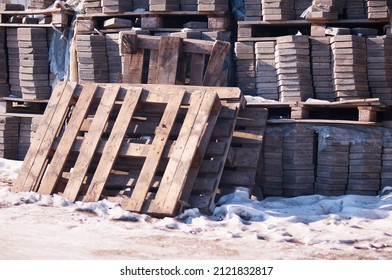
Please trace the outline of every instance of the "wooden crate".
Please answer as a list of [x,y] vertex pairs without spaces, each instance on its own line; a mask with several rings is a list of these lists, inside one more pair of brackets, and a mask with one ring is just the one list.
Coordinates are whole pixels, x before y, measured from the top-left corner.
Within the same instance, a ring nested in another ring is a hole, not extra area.
[[[22,167],[22,171],[14,185],[13,191],[37,191],[42,194],[60,193],[72,200],[96,201],[104,197],[120,202],[125,209],[149,214],[171,216],[176,215],[180,206],[185,204],[193,186],[211,138],[215,130],[215,124],[221,114],[229,114],[241,105],[242,97],[241,92],[235,88],[194,87],[166,85],[87,84],[61,83],[55,89]],[[231,102],[230,106],[220,110],[222,104]],[[222,162],[227,159],[223,155]],[[234,113],[233,120],[237,119]]]

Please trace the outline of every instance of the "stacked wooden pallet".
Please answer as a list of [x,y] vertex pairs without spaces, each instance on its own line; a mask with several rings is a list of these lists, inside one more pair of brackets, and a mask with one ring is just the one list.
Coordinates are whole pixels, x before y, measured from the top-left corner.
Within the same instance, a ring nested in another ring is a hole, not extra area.
[[9,95],[8,72],[7,62],[6,49],[6,29],[0,27],[0,97],[4,97]]
[[18,160],[18,146],[17,144],[19,140],[19,118],[16,118],[8,116],[0,115],[0,157],[9,159]]
[[279,92],[278,75],[277,70],[275,66],[275,55],[276,41],[268,41],[264,42],[256,42],[255,46],[256,58],[256,95],[260,96],[266,99],[279,100]]
[[76,43],[78,66],[79,82],[101,82],[103,83],[108,82],[108,61],[107,57],[105,39],[105,35],[76,35]]
[[293,36],[285,36],[277,37],[277,42],[275,55],[275,59],[278,77],[279,93],[279,100],[285,102],[305,101],[309,98],[313,97],[313,89],[310,71],[309,41],[309,37],[305,35],[297,35]]
[[343,130],[338,130],[333,133],[329,131],[326,133],[319,133],[317,159],[317,167],[315,183],[315,193],[326,195],[345,195],[348,181],[349,165],[349,145],[348,141],[340,141],[335,138],[340,136],[335,134],[340,134]]
[[49,82],[49,65],[47,37],[47,33],[45,28],[17,28],[17,37],[19,49],[20,64],[19,73],[22,96],[25,100],[34,99],[49,99],[51,92],[51,88]]
[[333,83],[336,100],[344,100],[365,98],[370,97],[368,85],[367,72],[366,49],[366,43],[365,38],[352,35],[337,35],[332,38],[331,41],[333,65]]
[[379,37],[375,38],[366,38],[367,48],[367,75],[369,83],[369,89],[372,97],[379,98],[383,104],[392,105],[392,39],[388,37]]
[[[350,145],[348,184],[347,187],[347,194],[376,195],[377,195],[380,189],[380,176],[382,168],[382,148],[381,143],[363,143]],[[380,136],[376,141],[381,142],[381,134]]]

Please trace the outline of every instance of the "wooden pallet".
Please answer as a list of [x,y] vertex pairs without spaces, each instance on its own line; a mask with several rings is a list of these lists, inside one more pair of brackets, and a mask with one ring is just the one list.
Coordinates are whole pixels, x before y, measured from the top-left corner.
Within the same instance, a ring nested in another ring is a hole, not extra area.
[[2,112],[7,114],[11,113],[13,114],[18,113],[39,114],[43,114],[47,105],[48,101],[49,100],[26,100],[22,98],[7,97],[3,97],[0,101],[0,109]]
[[179,208],[187,200],[198,173],[219,116],[228,111],[223,104],[230,101],[238,107],[242,100],[241,92],[235,88],[195,87],[164,85],[90,84],[60,83],[53,93],[39,127],[12,191],[36,191],[42,194],[60,193],[71,200],[96,201],[104,197],[120,202],[125,209],[148,214],[171,216],[176,215]]
[[[210,42],[201,40],[186,39],[165,36],[161,37],[134,34],[129,32],[120,32],[121,46],[121,52],[124,57],[123,72],[123,82],[128,83],[171,84],[182,84],[212,86],[221,86],[226,84],[227,80],[227,69],[224,69],[224,64],[230,50],[230,43],[221,41]],[[148,71],[148,76],[142,75]]]

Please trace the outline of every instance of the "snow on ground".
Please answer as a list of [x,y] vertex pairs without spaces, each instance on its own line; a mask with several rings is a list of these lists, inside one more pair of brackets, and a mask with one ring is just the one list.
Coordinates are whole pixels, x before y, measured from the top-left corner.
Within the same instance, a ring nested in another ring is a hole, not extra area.
[[209,216],[203,215],[196,209],[189,209],[174,218],[157,219],[149,216],[125,211],[117,204],[105,200],[95,203],[72,202],[58,195],[44,196],[32,192],[24,193],[11,193],[11,185],[17,174],[22,162],[0,159],[0,221],[2,229],[0,231],[0,259],[252,259],[392,259],[392,188],[386,188],[384,193],[379,196],[366,196],[350,195],[335,197],[316,195],[288,198],[272,197],[259,201],[249,199],[245,189],[239,188],[233,193],[221,198],[213,214]]

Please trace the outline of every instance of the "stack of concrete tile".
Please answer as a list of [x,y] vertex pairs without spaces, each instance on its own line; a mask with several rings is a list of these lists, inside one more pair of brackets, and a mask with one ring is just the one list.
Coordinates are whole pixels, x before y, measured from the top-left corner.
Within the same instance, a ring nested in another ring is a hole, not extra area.
[[20,119],[16,117],[4,116],[0,116],[0,158],[4,158],[18,160],[18,152],[19,132],[19,123]]
[[382,159],[381,180],[381,187],[390,186],[392,186],[392,122],[390,121],[385,121],[387,122],[383,122],[383,142]]
[[102,12],[106,14],[107,13],[112,13],[125,12],[132,11],[132,0],[101,0]]
[[316,154],[315,152],[316,136],[313,129],[309,129],[302,125],[297,125],[287,134],[286,134],[283,140],[283,155],[282,159],[283,163],[283,195],[289,197],[303,195],[310,195],[314,193],[315,165]]
[[310,70],[309,39],[309,37],[305,35],[292,35],[277,37],[277,42],[275,55],[275,59],[278,77],[279,92],[280,96],[280,101],[285,102],[305,101],[309,98],[313,98],[313,91],[312,80]]
[[255,57],[254,42],[236,42],[234,50],[235,51],[236,71],[236,81],[238,86],[244,94],[251,95],[256,95],[256,86],[255,63]]
[[307,14],[306,18],[309,19],[338,19],[339,15],[343,14],[344,10],[346,6],[346,0],[313,0],[310,12]]
[[5,28],[0,27],[0,97],[5,97],[9,95],[8,72],[7,62],[6,47],[6,35]]
[[229,9],[229,0],[198,0],[198,11],[228,11]]
[[54,0],[30,0],[29,8],[32,9],[45,9],[51,5],[56,1]]
[[19,76],[22,95],[23,99],[49,99],[50,97],[51,91],[49,79],[49,64],[48,51],[49,53],[47,38],[47,32],[46,28],[17,28],[17,35],[19,50],[20,66],[19,70],[20,74]]
[[106,40],[106,50],[108,65],[108,78],[110,83],[118,83],[122,82],[122,57],[120,53],[119,46],[119,33],[111,33],[105,35]]
[[320,133],[319,135],[317,159],[317,169],[315,183],[315,193],[323,195],[344,195],[346,191],[348,181],[349,163],[349,145],[348,141],[340,141],[335,139],[333,135]]
[[302,20],[304,18],[300,16],[305,12],[303,11],[307,10],[312,4],[312,0],[295,0],[295,11],[296,19],[298,19]]
[[392,105],[392,38],[388,37],[377,37],[373,38],[366,38],[367,48],[367,72],[370,92],[372,97],[376,98],[380,98],[382,103],[388,105]]
[[263,20],[267,21],[282,20],[290,20],[295,19],[295,1],[293,0],[262,0],[262,12]]
[[86,14],[102,13],[102,5],[101,0],[84,0],[83,4],[83,8],[84,8]]
[[149,10],[152,11],[176,11],[180,10],[180,0],[149,0]]
[[310,41],[311,49],[311,59],[312,79],[314,90],[314,97],[317,99],[332,101],[336,100],[335,99],[332,82],[332,75],[331,52],[331,48],[330,41],[329,37],[311,37]]
[[42,118],[42,115],[38,115],[33,117],[28,116],[20,118],[19,133],[18,154],[18,160],[23,160],[25,157],[30,146],[35,133],[37,130],[39,125]]
[[256,42],[255,46],[256,58],[256,89],[257,95],[267,99],[279,100],[278,83],[277,70],[275,66],[275,51],[276,41],[267,41],[265,42]]
[[198,0],[180,0],[180,10],[183,11],[198,11]]
[[133,10],[140,9],[144,9],[146,11],[150,10],[149,9],[149,1],[145,0],[132,0],[133,2],[132,1],[133,6]]
[[389,17],[387,5],[388,0],[366,0],[367,17],[370,19],[386,19]]
[[20,84],[20,71],[19,73],[20,63],[19,50],[17,34],[17,28],[7,28],[6,31],[7,42],[8,62],[8,73],[10,89],[10,95],[14,97],[22,97],[21,89]]
[[262,0],[244,0],[244,7],[243,5],[245,17],[244,21],[258,21],[262,20],[262,6],[261,4]]
[[348,19],[363,19],[367,18],[366,12],[365,9],[365,5],[364,1],[352,0],[346,0],[346,7],[345,12],[346,10],[346,16],[344,16]]
[[366,44],[365,38],[353,35],[336,35],[331,38],[332,55],[333,65],[333,83],[336,100],[346,100],[362,98],[366,98],[370,97],[367,76]]
[[380,176],[382,169],[382,162],[381,160],[382,148],[381,144],[371,143],[357,143],[350,145],[349,166],[349,177],[347,189],[347,194],[374,195],[378,194],[380,187]]
[[107,56],[106,52],[105,35],[76,35],[76,44],[78,67],[79,78],[79,82],[89,82],[104,83],[108,82],[108,63]]
[[263,141],[263,148],[261,166],[260,171],[256,179],[256,184],[262,188],[264,196],[283,196],[283,135],[276,132],[274,128],[267,126],[264,136]]

